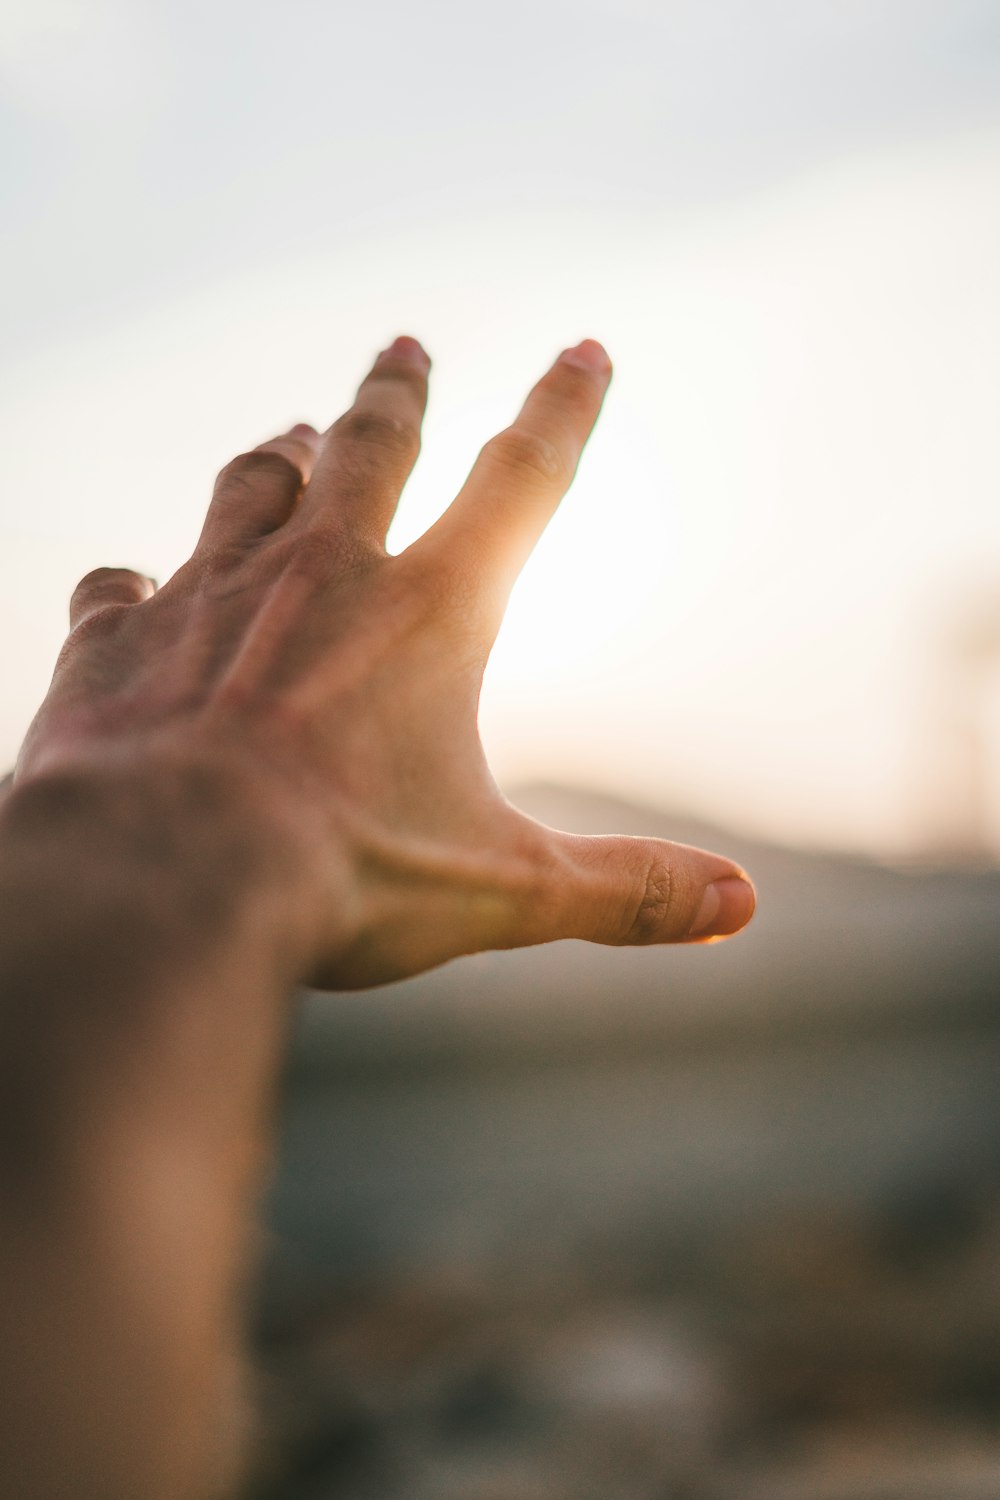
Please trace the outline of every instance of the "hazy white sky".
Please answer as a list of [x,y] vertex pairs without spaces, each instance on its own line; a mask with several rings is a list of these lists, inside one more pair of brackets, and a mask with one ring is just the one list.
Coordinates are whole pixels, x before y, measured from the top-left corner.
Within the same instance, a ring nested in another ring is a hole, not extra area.
[[[419,334],[437,361],[424,452],[394,535],[401,545],[450,499],[483,438],[508,420],[526,386],[561,345],[591,333],[607,342],[617,378],[578,482],[519,585],[484,696],[483,731],[501,774],[587,780],[794,838],[901,851],[942,835],[962,818],[964,725],[974,690],[950,664],[945,638],[960,616],[1000,608],[1000,506],[996,433],[1000,358],[1000,7],[968,0],[771,0],[660,4],[647,0],[537,0],[503,7],[175,4],[8,0],[0,44],[6,208],[0,474],[2,535],[0,754],[9,760],[48,675],[74,578],[99,562],[126,562],[165,576],[191,546],[212,472],[228,456],[300,416],[319,422],[337,414],[375,349],[400,330]],[[1000,763],[1000,728],[986,684],[980,714]]]

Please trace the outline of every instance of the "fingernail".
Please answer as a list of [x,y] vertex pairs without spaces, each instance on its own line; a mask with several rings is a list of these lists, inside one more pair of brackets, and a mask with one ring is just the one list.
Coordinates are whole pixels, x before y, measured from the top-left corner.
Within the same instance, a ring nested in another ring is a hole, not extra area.
[[611,369],[611,362],[602,345],[595,340],[585,339],[575,347],[565,350],[560,356],[561,361],[592,373],[608,373]]
[[396,338],[380,357],[390,356],[426,366],[430,364],[429,358],[417,339],[402,334]]
[[756,897],[753,886],[745,879],[735,876],[721,878],[709,885],[705,891],[700,907],[689,931],[689,938],[707,939],[727,936],[738,932],[749,922],[755,911]]

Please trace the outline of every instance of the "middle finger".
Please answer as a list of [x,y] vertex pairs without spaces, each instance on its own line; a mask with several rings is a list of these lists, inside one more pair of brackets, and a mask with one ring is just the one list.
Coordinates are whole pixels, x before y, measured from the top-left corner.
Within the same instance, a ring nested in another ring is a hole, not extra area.
[[329,429],[297,516],[297,523],[310,528],[329,528],[383,544],[405,483],[419,454],[421,422],[426,404],[429,358],[416,340],[403,335],[379,355],[359,389],[353,406]]

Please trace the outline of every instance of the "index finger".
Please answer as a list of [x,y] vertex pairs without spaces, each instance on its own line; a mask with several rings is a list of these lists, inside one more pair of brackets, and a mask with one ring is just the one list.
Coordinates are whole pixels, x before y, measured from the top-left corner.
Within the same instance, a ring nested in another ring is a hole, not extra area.
[[612,365],[601,344],[588,339],[563,353],[531,391],[514,423],[485,445],[455,501],[413,549],[429,549],[447,557],[448,567],[487,575],[487,580],[505,596],[574,477],[584,447],[598,416],[611,377]]

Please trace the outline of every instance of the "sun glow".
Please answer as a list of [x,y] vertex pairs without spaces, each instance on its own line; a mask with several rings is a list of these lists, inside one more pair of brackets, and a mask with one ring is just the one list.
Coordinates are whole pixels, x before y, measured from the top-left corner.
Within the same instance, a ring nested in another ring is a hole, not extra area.
[[[641,631],[642,616],[662,597],[676,551],[667,542],[671,524],[663,491],[663,472],[653,435],[615,399],[614,386],[576,478],[515,583],[506,617],[491,657],[491,690],[508,694],[547,692],[557,680],[561,690],[588,687],[613,669]],[[483,440],[511,419],[491,403],[461,416],[443,431],[430,430],[421,463],[390,536],[390,550],[399,551],[434,521],[445,497],[458,487],[450,459],[459,454],[474,455]],[[435,461],[434,447],[439,446],[442,459]]]
[[604,410],[573,485],[517,582],[485,682],[480,725],[500,777],[580,779],[788,837],[895,851],[919,846],[929,832],[927,778],[952,761],[931,743],[940,726],[927,704],[930,604],[961,594],[972,571],[995,593],[1000,564],[993,397],[1000,318],[998,172],[1000,137],[995,132],[843,165],[777,192],[671,222],[467,221],[446,234],[439,223],[338,251],[336,277],[323,257],[223,280],[209,291],[11,367],[0,395],[12,440],[0,452],[0,486],[19,503],[7,529],[7,590],[0,604],[5,639],[29,642],[8,673],[3,749],[7,761],[46,683],[73,582],[93,565],[118,562],[169,577],[196,537],[211,475],[228,457],[295,419],[328,420],[347,404],[367,356],[399,330],[419,334],[435,359],[423,451],[390,538],[396,551],[424,531],[459,489],[484,440],[511,422],[525,391],[560,348],[588,334],[604,341],[617,367]]

